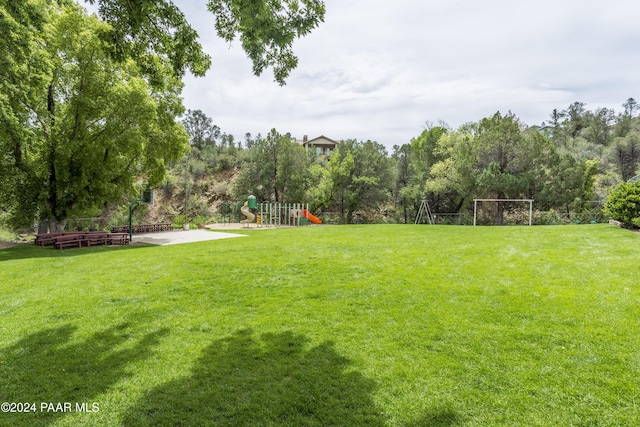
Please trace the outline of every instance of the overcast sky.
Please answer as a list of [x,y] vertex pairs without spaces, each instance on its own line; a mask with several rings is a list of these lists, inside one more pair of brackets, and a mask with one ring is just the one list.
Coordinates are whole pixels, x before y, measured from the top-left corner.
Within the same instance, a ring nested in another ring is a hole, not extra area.
[[446,122],[452,127],[510,110],[528,125],[540,124],[547,119],[554,108],[564,109],[576,101],[585,102],[588,109],[606,107],[621,111],[621,106],[628,97],[640,98],[640,2],[636,0],[539,0],[535,1],[491,0],[325,0],[327,11],[324,24],[293,45],[300,62],[283,87],[274,82],[271,69],[258,78],[252,75],[250,63],[237,41],[229,45],[216,37],[213,17],[206,9],[206,0],[176,0],[178,5],[198,32],[206,51],[212,56],[213,67],[204,78],[187,77],[183,96],[186,108],[203,110],[224,131],[241,140],[247,132],[264,135],[272,128],[299,138],[323,135],[335,139],[375,140],[390,148],[408,142],[422,131],[428,123]]

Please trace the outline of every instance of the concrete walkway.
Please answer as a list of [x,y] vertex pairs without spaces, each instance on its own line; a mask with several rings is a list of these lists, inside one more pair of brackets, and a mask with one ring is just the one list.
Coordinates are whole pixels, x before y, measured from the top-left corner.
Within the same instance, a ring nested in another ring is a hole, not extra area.
[[240,237],[247,237],[246,235],[223,232],[216,232],[198,229],[185,231],[184,230],[165,232],[146,233],[136,234],[133,235],[133,243],[144,243],[164,246],[167,245],[189,243]]

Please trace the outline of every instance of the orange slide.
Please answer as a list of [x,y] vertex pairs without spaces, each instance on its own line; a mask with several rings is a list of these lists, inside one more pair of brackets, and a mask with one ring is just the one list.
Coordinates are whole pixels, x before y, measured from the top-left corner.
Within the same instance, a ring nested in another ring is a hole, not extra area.
[[322,222],[319,218],[310,213],[305,209],[304,211],[303,209],[303,217],[304,217],[308,219],[312,222],[316,224],[321,224]]

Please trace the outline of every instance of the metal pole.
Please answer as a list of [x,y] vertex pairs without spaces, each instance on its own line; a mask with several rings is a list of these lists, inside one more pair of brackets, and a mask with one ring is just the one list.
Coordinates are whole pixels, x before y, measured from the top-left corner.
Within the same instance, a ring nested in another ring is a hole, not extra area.
[[143,200],[139,198],[136,198],[129,206],[129,233],[130,241],[132,241],[132,216],[134,208]]
[[476,226],[476,219],[477,205],[477,201],[478,200],[474,199],[474,215],[473,226]]

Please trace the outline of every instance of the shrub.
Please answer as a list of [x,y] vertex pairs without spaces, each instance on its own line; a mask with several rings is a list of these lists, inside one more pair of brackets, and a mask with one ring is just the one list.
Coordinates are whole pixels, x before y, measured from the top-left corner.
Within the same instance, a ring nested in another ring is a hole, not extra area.
[[608,198],[605,208],[606,215],[613,219],[621,222],[630,227],[640,227],[640,180],[633,182],[623,182],[616,186],[611,192]]
[[185,222],[187,222],[186,216],[184,215],[175,215],[172,220],[172,224],[174,228],[182,228]]
[[200,215],[193,218],[192,223],[192,224],[196,226],[197,229],[201,225],[206,225],[213,222],[213,223],[217,222],[214,217],[210,216],[204,216]]
[[572,222],[568,214],[564,214],[552,209],[550,211],[542,212],[538,211],[534,212],[533,223],[536,225],[564,225],[569,224]]

